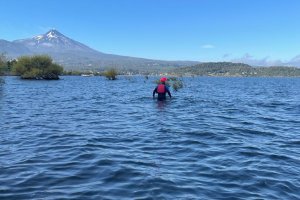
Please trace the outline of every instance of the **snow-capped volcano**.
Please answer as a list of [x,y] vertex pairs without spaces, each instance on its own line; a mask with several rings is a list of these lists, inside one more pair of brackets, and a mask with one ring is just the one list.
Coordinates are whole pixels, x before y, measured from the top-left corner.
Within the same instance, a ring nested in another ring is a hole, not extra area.
[[168,66],[185,66],[195,64],[198,62],[180,61],[164,61],[147,59],[103,53],[95,50],[62,34],[56,30],[52,29],[47,32],[47,33],[35,36],[31,38],[12,41],[12,42],[0,39],[0,53],[3,52],[7,53],[7,56],[11,58],[16,58],[25,55],[32,55],[43,54],[51,56],[54,60],[56,62],[62,65],[67,69],[78,69],[93,68],[110,67],[110,66],[123,68],[134,69],[134,70],[142,68],[156,68],[158,71],[161,67]]
[[65,37],[65,36],[58,32],[59,31],[53,30],[48,31],[46,34],[35,36],[34,39],[36,39],[38,41],[45,40],[49,41]]
[[35,40],[36,43],[47,43],[64,44],[71,44],[75,42],[75,41],[65,36],[59,32],[55,30],[51,30],[47,32],[47,33],[33,37],[32,39]]
[[65,36],[56,30],[53,29],[44,34],[35,36],[32,38],[13,41],[16,43],[22,44],[24,45],[32,51],[37,52],[35,53],[54,51],[54,52],[61,51],[83,51],[94,52],[96,51],[92,49],[83,44],[80,43]]

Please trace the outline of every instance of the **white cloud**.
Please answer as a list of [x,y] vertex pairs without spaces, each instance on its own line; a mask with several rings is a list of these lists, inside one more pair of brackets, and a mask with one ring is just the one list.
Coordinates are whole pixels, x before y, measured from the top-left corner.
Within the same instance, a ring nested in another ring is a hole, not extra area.
[[287,60],[275,59],[274,59],[269,56],[268,56],[261,58],[254,57],[254,56],[248,53],[245,53],[243,56],[239,57],[234,57],[231,53],[227,53],[222,56],[222,60],[225,61],[237,63],[243,63],[248,64],[255,67],[262,66],[289,66],[300,67],[300,54],[292,58]]
[[201,48],[208,49],[216,48],[214,47],[216,46],[209,44],[205,44],[201,46]]
[[287,63],[285,63],[280,60],[274,60],[269,57],[268,56],[260,59],[256,58],[248,53],[245,54],[245,55],[239,58],[235,58],[230,60],[232,62],[239,62],[251,65],[252,66],[278,66],[287,65]]
[[295,66],[300,67],[300,55],[296,55],[296,56],[289,60],[290,61],[285,62],[285,65],[291,66]]

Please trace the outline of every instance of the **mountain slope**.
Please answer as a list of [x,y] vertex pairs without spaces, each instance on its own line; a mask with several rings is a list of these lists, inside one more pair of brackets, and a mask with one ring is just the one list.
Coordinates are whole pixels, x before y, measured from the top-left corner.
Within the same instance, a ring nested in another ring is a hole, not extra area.
[[30,51],[27,47],[22,44],[19,44],[0,39],[0,53],[4,53],[9,55],[11,57],[17,57],[21,55],[25,55],[30,53]]
[[66,69],[71,70],[100,69],[106,67],[112,67],[124,69],[139,70],[146,68],[158,70],[162,67],[173,67],[193,65],[199,62],[185,61],[165,61],[131,57],[103,53],[95,50],[83,44],[65,36],[56,30],[51,30],[46,33],[32,38],[17,40],[10,42],[2,40],[0,44],[0,52],[6,52],[8,56],[14,58],[23,55],[48,54],[54,59],[54,61],[64,66]]

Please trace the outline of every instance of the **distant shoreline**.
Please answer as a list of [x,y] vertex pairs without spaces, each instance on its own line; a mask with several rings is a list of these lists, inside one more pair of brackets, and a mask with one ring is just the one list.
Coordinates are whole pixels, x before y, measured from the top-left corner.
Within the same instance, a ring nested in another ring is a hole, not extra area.
[[[172,77],[179,77],[190,78],[201,77],[205,77],[210,78],[208,77],[217,78],[300,78],[300,76],[222,76],[214,75],[216,76],[206,75],[173,75],[152,75],[134,74],[130,75],[126,74],[120,74],[117,76],[128,76],[126,77],[134,76],[138,76],[142,77],[146,76],[153,77],[159,77],[163,76]],[[60,77],[76,77],[83,77],[89,78],[88,76],[74,75],[60,75]],[[0,77],[18,77],[20,76],[14,75],[0,75]],[[89,76],[92,77],[105,77],[103,76]],[[33,80],[31,79],[21,79],[24,80]]]

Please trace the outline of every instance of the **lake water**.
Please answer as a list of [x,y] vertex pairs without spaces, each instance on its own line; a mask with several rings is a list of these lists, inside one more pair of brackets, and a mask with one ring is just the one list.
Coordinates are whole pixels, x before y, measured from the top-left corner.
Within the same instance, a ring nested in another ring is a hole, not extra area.
[[162,103],[152,99],[155,77],[132,76],[122,77],[115,81],[109,81],[102,77],[63,77],[58,81],[27,81],[14,77],[2,77],[6,83],[0,85],[0,199],[135,199],[300,199],[300,78],[218,78],[214,77],[183,78],[184,88],[176,92],[172,91],[173,98]]

